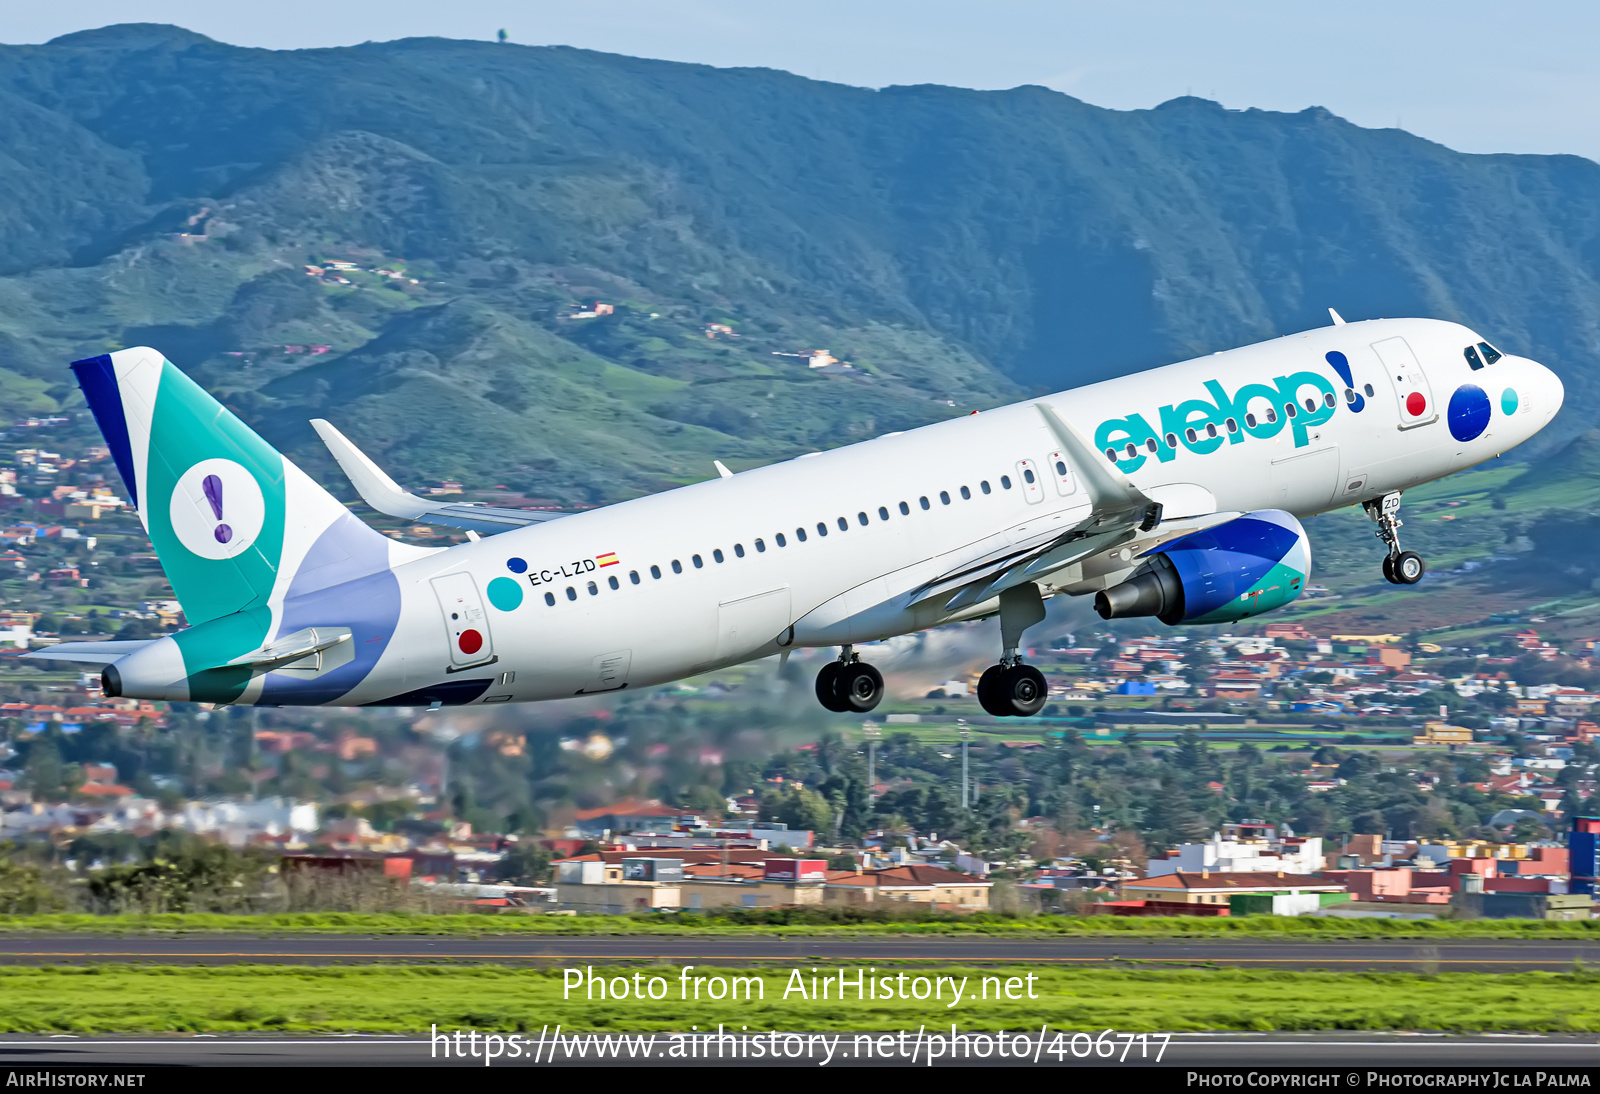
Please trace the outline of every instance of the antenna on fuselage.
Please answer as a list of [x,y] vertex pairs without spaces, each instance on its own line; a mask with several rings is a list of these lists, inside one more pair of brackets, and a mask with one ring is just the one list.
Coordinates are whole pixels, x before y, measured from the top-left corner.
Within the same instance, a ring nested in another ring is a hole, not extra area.
[[1329,307],[1328,311],[1334,325],[1339,326],[1346,325],[1346,322],[1334,308]]

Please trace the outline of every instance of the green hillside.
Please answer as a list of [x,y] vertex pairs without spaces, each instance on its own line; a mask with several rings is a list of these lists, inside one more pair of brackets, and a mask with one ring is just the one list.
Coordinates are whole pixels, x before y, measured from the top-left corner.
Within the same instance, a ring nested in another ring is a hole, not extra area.
[[[1349,318],[1416,314],[1463,320],[1563,373],[1574,424],[1600,399],[1600,165],[1575,157],[1465,156],[1396,130],[1363,130],[1316,108],[1296,114],[1228,110],[1192,97],[1135,113],[1103,110],[1037,86],[987,93],[931,86],[864,90],[763,70],[723,70],[573,50],[426,39],[297,52],[236,49],[172,27],[130,24],[0,51],[0,398],[27,413],[79,406],[61,365],[116,346],[153,343],[321,473],[330,466],[304,421],[326,415],[408,482],[450,478],[568,502],[607,500],[710,474],[710,458],[746,466],[1325,322],[1330,304]],[[824,348],[854,368],[814,370],[793,355]],[[599,299],[615,311],[589,319],[569,316]],[[360,268],[308,275],[334,259]]]

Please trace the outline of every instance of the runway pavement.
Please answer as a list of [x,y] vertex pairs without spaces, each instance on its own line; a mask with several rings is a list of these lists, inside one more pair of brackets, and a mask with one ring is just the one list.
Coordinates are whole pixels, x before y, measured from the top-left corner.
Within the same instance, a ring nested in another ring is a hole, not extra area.
[[[1427,1066],[1461,1068],[1592,1068],[1600,1063],[1600,1040],[1595,1035],[1382,1033],[1176,1033],[1159,1058],[1136,1045],[1125,1059],[1081,1058],[1070,1053],[1020,1051],[937,1059],[932,1066],[1165,1067],[1322,1067],[1339,1077],[1339,1087],[1364,1086],[1368,1069]],[[146,1068],[228,1066],[485,1066],[481,1058],[440,1058],[426,1035],[365,1035],[331,1036],[241,1034],[227,1035],[55,1037],[15,1035],[0,1037],[0,1070],[40,1064],[61,1068]],[[671,1034],[657,1034],[649,1052],[597,1057],[591,1046],[582,1059],[525,1056],[494,1061],[498,1069],[538,1066],[661,1066],[675,1062],[699,1066],[928,1066],[927,1060],[864,1051],[855,1034],[844,1033],[826,1060],[821,1050],[809,1050],[802,1057],[674,1060],[664,1051]],[[144,1086],[155,1087],[155,1080],[147,1076]]]
[[1339,970],[1491,971],[1568,970],[1582,964],[1600,968],[1600,942],[1488,941],[1259,940],[1228,938],[1145,940],[1134,938],[1019,938],[984,936],[858,937],[647,936],[465,937],[398,935],[310,935],[254,936],[234,934],[143,935],[0,934],[0,964],[75,964],[113,962],[215,965],[249,963],[326,965],[385,963],[492,963],[499,964],[785,962],[799,959],[871,964],[899,961],[923,963],[1037,963],[1087,966],[1136,963]]

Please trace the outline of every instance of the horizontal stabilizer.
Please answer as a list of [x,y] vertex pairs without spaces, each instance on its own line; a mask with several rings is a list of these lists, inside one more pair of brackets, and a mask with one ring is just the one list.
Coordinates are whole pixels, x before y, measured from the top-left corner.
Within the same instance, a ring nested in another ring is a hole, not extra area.
[[89,664],[105,665],[117,660],[148,644],[150,640],[123,640],[119,641],[94,641],[58,643],[26,654],[26,659],[55,660]]
[[422,498],[403,489],[367,456],[326,420],[312,419],[312,425],[366,504],[378,512],[402,519],[489,534],[493,534],[551,520],[566,515],[561,513],[482,506],[460,503],[440,503]]
[[267,669],[288,664],[329,649],[351,639],[352,631],[347,627],[309,627],[300,630],[230,660],[227,664],[235,666],[245,665],[259,669]]

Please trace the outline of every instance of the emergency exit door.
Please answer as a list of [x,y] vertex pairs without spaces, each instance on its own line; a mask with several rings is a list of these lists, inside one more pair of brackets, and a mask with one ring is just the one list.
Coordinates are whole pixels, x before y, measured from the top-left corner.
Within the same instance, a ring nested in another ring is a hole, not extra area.
[[486,612],[474,578],[469,573],[457,572],[432,579],[432,584],[440,605],[448,639],[452,668],[460,668],[487,663],[495,659]]
[[1395,337],[1375,343],[1372,347],[1383,363],[1396,396],[1400,429],[1407,429],[1435,421],[1439,416],[1428,379],[1412,349],[1403,337]]

